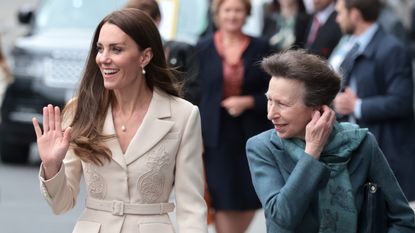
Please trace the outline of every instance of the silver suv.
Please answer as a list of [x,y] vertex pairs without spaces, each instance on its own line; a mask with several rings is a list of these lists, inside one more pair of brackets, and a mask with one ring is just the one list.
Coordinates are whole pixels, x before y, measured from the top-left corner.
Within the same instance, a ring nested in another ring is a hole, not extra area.
[[80,78],[90,45],[95,27],[104,16],[113,10],[121,8],[125,5],[127,0],[103,0],[97,1],[75,0],[41,0],[34,10],[19,12],[19,22],[31,25],[29,34],[16,40],[11,56],[12,71],[16,81],[7,89],[1,111],[0,138],[0,149],[1,161],[9,163],[25,163],[28,159],[30,144],[36,140],[31,122],[32,117],[42,118],[41,113],[42,107],[50,103],[61,106],[71,97]]

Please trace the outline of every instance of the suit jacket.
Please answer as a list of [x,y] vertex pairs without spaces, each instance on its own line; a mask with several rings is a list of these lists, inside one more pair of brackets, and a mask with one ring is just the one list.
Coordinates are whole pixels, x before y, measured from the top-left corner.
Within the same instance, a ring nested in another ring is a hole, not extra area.
[[299,39],[295,44],[298,44],[309,50],[311,53],[319,55],[323,57],[328,58],[336,46],[342,36],[340,28],[336,22],[337,13],[334,11],[327,20],[324,25],[320,26],[315,39],[311,45],[307,47],[306,45],[309,33],[313,20],[310,21],[305,37]]
[[362,100],[361,111],[361,117],[357,123],[362,127],[367,127],[375,136],[381,148],[389,162],[404,192],[409,200],[415,200],[415,186],[413,182],[415,161],[415,123],[413,115],[413,91],[412,68],[410,57],[402,44],[395,37],[388,35],[380,28],[375,34],[363,53],[358,56],[354,61],[350,69],[346,73],[344,85],[347,86],[352,75],[356,81],[357,89],[357,96]]
[[[180,232],[189,233],[199,232],[207,233],[207,210],[203,195],[202,140],[198,108],[179,98],[172,97],[159,90],[155,89],[149,108],[141,125],[124,154],[116,138],[108,140],[106,144],[112,153],[112,160],[101,166],[83,162],[70,150],[65,157],[63,165],[56,176],[48,180],[43,179],[43,170],[40,171],[42,193],[54,212],[58,214],[68,211],[75,206],[81,175],[85,177],[87,197],[102,200],[141,204],[167,203],[174,184],[175,188],[177,225]],[[174,232],[168,214],[144,215],[123,214],[114,216],[111,212],[86,208],[75,225],[74,233],[91,233],[98,232],[102,233],[131,232],[152,233],[157,232],[170,233]],[[104,135],[114,135],[115,131],[110,107],[107,114],[103,130]]]
[[[255,189],[264,209],[268,233],[313,233],[319,231],[318,194],[320,188],[326,185],[330,175],[330,170],[326,165],[306,154],[296,162],[286,152],[283,143],[273,128],[248,140],[247,145],[247,155]],[[384,194],[388,209],[388,232],[413,233],[415,229],[414,214],[400,188],[385,158],[377,145],[374,137],[369,133],[352,155],[347,168],[349,173],[356,209],[360,214],[363,201],[363,195],[364,183],[369,179],[378,184]]]
[[[220,123],[221,103],[223,96],[223,70],[222,59],[216,49],[212,35],[200,41],[197,45],[197,54],[199,61],[199,73],[198,80],[201,96],[199,105],[201,116],[203,138],[205,146],[214,147],[218,145],[219,141]],[[255,105],[254,109],[245,111],[240,117],[243,126],[244,136],[246,139],[270,127],[270,123],[266,118],[266,105],[267,103],[265,95],[270,77],[261,69],[259,64],[262,58],[270,53],[270,47],[266,41],[251,37],[249,44],[242,56],[244,67],[244,72],[241,95],[251,95],[254,97]]]

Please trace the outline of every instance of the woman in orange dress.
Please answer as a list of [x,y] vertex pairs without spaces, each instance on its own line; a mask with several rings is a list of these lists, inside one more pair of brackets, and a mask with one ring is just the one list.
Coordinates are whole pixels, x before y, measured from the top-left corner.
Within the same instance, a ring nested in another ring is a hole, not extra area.
[[204,160],[208,188],[215,215],[215,225],[217,233],[240,233],[245,232],[254,216],[255,210],[260,209],[260,204],[253,188],[245,152],[245,144],[248,138],[264,129],[271,128],[266,118],[266,99],[264,94],[267,88],[269,77],[258,67],[258,61],[270,52],[268,42],[243,34],[242,29],[251,7],[249,0],[213,0],[212,7],[215,23],[218,29],[214,34],[202,39],[197,45],[197,51],[199,62],[199,74],[198,79],[201,96],[199,106],[201,113],[203,138],[205,150]]

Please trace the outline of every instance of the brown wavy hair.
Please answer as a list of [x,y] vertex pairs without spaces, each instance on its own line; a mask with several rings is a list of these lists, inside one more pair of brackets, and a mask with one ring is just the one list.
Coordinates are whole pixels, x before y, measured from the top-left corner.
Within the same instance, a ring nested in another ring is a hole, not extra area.
[[99,165],[103,165],[104,161],[110,161],[112,155],[110,150],[105,146],[104,142],[109,139],[115,137],[115,135],[103,135],[102,131],[108,108],[115,98],[113,91],[107,90],[104,86],[103,78],[99,68],[95,61],[95,58],[98,52],[96,46],[102,26],[106,23],[115,25],[132,38],[137,44],[141,51],[147,48],[151,48],[153,56],[150,62],[146,67],[145,82],[152,91],[156,87],[169,94],[175,96],[180,96],[181,88],[176,80],[174,71],[168,67],[163,49],[161,37],[157,28],[153,21],[147,14],[142,11],[137,9],[128,8],[113,12],[105,17],[96,28],[81,82],[78,90],[77,97],[66,105],[63,113],[65,119],[72,119],[70,125],[72,129],[71,140],[71,146],[76,154],[82,161],[89,162]]

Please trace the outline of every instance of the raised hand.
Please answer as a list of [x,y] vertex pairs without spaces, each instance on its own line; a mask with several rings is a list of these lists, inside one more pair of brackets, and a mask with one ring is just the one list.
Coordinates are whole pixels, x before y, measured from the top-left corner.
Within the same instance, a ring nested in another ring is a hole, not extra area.
[[306,129],[305,139],[306,143],[305,152],[309,154],[316,159],[320,159],[320,155],[324,148],[327,142],[329,136],[332,130],[333,125],[335,121],[335,113],[332,109],[325,105],[324,105],[320,111],[315,111],[313,114],[312,120],[307,124]]
[[48,106],[43,108],[43,133],[36,118],[33,118],[32,120],[37,139],[38,149],[40,157],[42,161],[46,179],[52,178],[59,170],[66,153],[69,147],[70,133],[71,130],[69,126],[64,132],[62,132],[61,121],[61,115],[59,107],[55,107],[49,104]]

